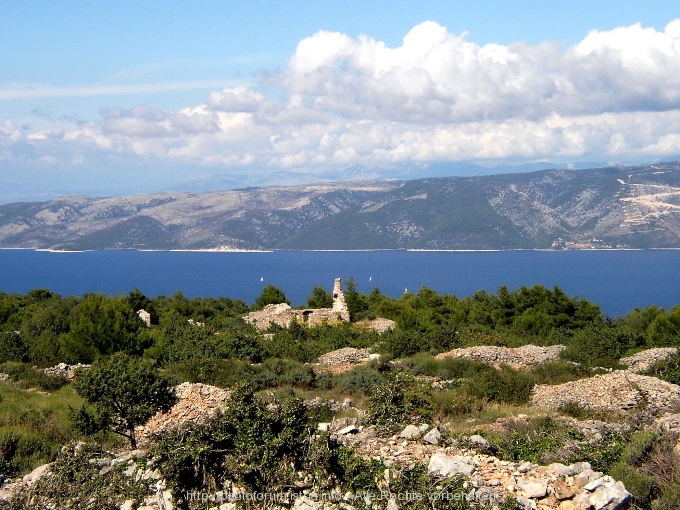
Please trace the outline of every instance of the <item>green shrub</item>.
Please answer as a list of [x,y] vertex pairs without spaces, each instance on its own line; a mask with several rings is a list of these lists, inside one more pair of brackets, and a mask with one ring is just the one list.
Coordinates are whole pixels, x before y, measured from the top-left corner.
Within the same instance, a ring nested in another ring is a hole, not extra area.
[[9,506],[9,510],[56,508],[95,508],[105,510],[116,510],[128,499],[142,501],[148,492],[148,480],[137,479],[123,474],[128,465],[124,463],[100,476],[101,465],[90,461],[90,459],[101,457],[103,453],[100,446],[81,443],[64,447],[50,469],[50,476],[41,478],[29,489],[24,488],[15,497]]
[[8,361],[21,362],[28,361],[28,348],[24,343],[20,335],[14,332],[0,332],[0,364]]
[[0,475],[9,476],[15,476],[29,471],[38,465],[52,461],[58,454],[61,445],[52,442],[40,433],[19,428],[0,430]]
[[590,411],[586,408],[576,402],[570,402],[565,404],[558,409],[560,413],[571,417],[579,420],[583,420],[587,419],[590,415]]
[[350,393],[368,395],[376,388],[384,384],[385,380],[381,374],[374,370],[366,366],[359,366],[343,374],[339,378],[339,386],[345,391]]
[[618,360],[629,351],[637,348],[644,347],[646,343],[643,335],[611,324],[599,326],[592,326],[575,331],[561,355],[563,359],[579,363],[586,367],[601,366],[607,368],[619,368]]
[[580,443],[577,450],[573,454],[570,460],[571,462],[586,461],[590,463],[594,470],[607,472],[619,461],[624,450],[628,444],[630,439],[630,434],[628,433],[609,430],[601,433],[601,438],[596,441],[589,441]]
[[204,425],[187,424],[183,429],[163,433],[157,436],[153,453],[159,467],[178,494],[192,490],[213,491],[228,479],[245,486],[249,491],[264,492],[282,491],[291,483],[308,449],[309,429],[306,412],[301,400],[297,398],[287,399],[278,409],[267,409],[267,403],[257,398],[245,384],[235,387],[230,398],[229,412],[220,414]]
[[646,430],[640,430],[633,434],[623,452],[622,457],[622,461],[629,465],[634,466],[640,465],[652,449],[659,438],[659,434],[654,431]]
[[473,377],[478,372],[487,368],[486,365],[464,358],[445,357],[442,359],[437,359],[428,353],[419,353],[407,359],[402,362],[403,366],[408,369],[415,375],[424,375],[434,377],[438,377],[444,380],[448,380]]
[[167,412],[176,403],[177,398],[167,379],[158,373],[149,361],[131,357],[120,351],[107,358],[98,358],[89,369],[76,369],[74,387],[79,394],[96,410],[93,414],[84,406],[78,411],[72,410],[72,417],[75,426],[80,428],[81,432],[92,434],[96,425],[101,429],[107,429],[130,440],[132,449],[136,447],[136,427],[145,424],[156,412]]
[[643,508],[647,508],[651,499],[651,495],[654,484],[654,477],[639,472],[635,467],[624,462],[621,462],[614,465],[608,473],[617,480],[623,482],[626,488],[633,496],[635,504],[639,507]]
[[645,374],[664,380],[673,384],[680,385],[680,354],[676,354],[664,360],[660,361],[655,364],[646,371]]
[[429,392],[425,392],[421,389],[408,384],[402,377],[391,377],[381,385],[375,388],[368,399],[368,422],[382,427],[387,430],[391,430],[405,423],[429,418],[433,407]]
[[535,419],[528,422],[517,422],[514,430],[492,441],[499,451],[499,456],[506,460],[519,461],[526,461],[544,464],[552,460],[554,455],[565,443],[567,437],[563,428],[549,417]]
[[534,384],[535,379],[532,373],[515,370],[507,366],[503,366],[498,370],[489,367],[477,373],[464,384],[463,388],[468,394],[480,399],[485,399],[498,402],[514,404],[521,404],[525,403],[529,400]]
[[278,304],[283,303],[290,304],[290,301],[286,299],[286,297],[283,291],[274,285],[268,284],[263,289],[251,308],[253,310],[261,310],[270,304]]
[[433,392],[431,398],[433,406],[433,413],[437,416],[447,417],[451,416],[456,417],[468,414],[477,413],[484,409],[486,402],[459,390],[444,390]]
[[532,371],[536,379],[536,384],[544,384],[553,385],[560,384],[585,378],[592,376],[592,373],[586,368],[568,362],[558,361],[543,364],[535,367]]
[[67,379],[62,376],[48,376],[41,370],[37,370],[27,364],[10,362],[0,365],[0,372],[8,373],[11,381],[18,383],[19,387],[26,389],[33,388],[38,388],[44,391],[50,392],[57,391],[68,383]]

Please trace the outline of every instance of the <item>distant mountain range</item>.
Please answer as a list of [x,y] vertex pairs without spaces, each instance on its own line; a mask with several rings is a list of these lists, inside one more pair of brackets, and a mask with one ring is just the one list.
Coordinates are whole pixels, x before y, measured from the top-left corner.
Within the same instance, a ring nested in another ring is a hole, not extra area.
[[603,168],[583,170],[552,170],[487,176],[430,178],[405,181],[379,181],[326,183],[311,185],[264,187],[197,193],[160,193],[109,198],[63,197],[45,202],[23,202],[0,205],[0,247],[69,250],[123,249],[445,249],[680,248],[680,162],[644,166]]

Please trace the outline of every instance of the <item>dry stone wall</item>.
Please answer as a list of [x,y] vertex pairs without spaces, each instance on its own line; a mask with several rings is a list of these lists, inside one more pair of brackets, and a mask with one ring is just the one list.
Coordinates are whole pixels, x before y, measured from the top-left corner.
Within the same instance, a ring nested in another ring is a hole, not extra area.
[[615,371],[610,373],[557,385],[536,385],[533,390],[531,404],[544,409],[556,410],[567,404],[574,403],[586,409],[615,413],[630,411],[634,409],[644,410],[654,416],[680,411],[680,387],[653,377],[644,376],[625,371]]
[[518,348],[512,348],[492,346],[481,346],[455,349],[451,351],[437,355],[436,359],[442,359],[446,357],[459,357],[471,359],[479,362],[491,364],[505,363],[516,368],[527,369],[551,361],[555,361],[559,359],[561,353],[566,347],[562,345],[556,345],[545,347],[541,347],[533,345],[526,345]]
[[677,348],[654,348],[639,352],[631,356],[622,358],[620,360],[620,364],[627,365],[630,372],[637,373],[643,372],[647,370],[656,363],[676,354],[677,354],[678,350]]
[[203,423],[218,413],[227,410],[230,391],[213,386],[196,383],[185,382],[173,388],[179,401],[166,413],[158,413],[154,416],[143,426],[135,429],[141,444],[147,442],[151,434],[180,427],[184,423],[190,421],[198,423]]

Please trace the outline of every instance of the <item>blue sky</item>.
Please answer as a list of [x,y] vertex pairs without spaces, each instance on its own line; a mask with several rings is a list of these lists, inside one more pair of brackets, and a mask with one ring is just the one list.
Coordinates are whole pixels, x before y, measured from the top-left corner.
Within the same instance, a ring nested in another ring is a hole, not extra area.
[[176,2],[126,1],[104,2],[26,1],[0,3],[0,201],[46,198],[63,193],[116,194],[180,188],[203,179],[228,185],[307,182],[329,179],[411,177],[426,175],[428,165],[469,161],[487,166],[545,161],[566,164],[586,161],[632,163],[672,159],[680,154],[680,26],[678,1],[520,2],[483,1],[357,2]]

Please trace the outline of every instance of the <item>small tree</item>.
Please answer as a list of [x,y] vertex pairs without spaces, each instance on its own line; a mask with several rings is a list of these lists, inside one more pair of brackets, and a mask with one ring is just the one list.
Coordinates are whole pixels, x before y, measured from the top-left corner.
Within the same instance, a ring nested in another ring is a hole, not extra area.
[[333,303],[333,299],[332,295],[325,291],[323,287],[316,285],[312,291],[312,295],[307,298],[307,306],[310,308],[328,308],[332,307]]
[[75,389],[96,409],[94,414],[84,406],[78,410],[71,410],[71,417],[75,426],[85,434],[91,434],[100,430],[107,429],[129,439],[133,449],[138,445],[134,427],[141,426],[159,411],[167,412],[177,400],[167,380],[158,374],[149,361],[133,358],[124,353],[116,353],[108,358],[95,360],[91,368],[76,370]]
[[260,295],[256,300],[252,308],[254,310],[260,310],[270,304],[274,304],[285,303],[290,304],[290,301],[286,299],[284,292],[280,289],[270,284],[264,287]]

